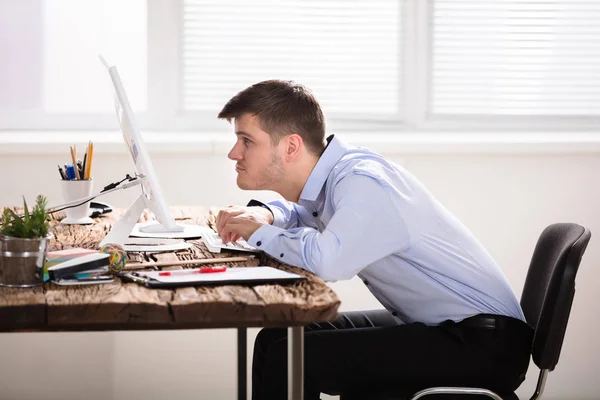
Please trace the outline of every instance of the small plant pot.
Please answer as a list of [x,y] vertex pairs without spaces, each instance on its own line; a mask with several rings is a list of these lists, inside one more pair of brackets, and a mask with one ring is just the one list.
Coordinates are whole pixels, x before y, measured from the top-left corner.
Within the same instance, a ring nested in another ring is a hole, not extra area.
[[39,286],[43,283],[43,267],[47,251],[48,237],[31,239],[18,238],[7,236],[0,236],[0,286],[24,288]]

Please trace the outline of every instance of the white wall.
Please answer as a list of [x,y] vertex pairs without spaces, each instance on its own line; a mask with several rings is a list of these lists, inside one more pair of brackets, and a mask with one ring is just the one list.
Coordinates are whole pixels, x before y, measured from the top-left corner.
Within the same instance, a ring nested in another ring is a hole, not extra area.
[[[236,338],[234,329],[208,331],[96,333],[34,333],[0,334],[0,399],[139,399],[156,400],[168,398],[191,399],[235,399]],[[516,293],[520,295],[534,245],[543,228],[552,222],[569,221],[581,223],[591,229],[593,235],[600,234],[600,194],[599,183],[600,157],[593,153],[565,153],[481,154],[433,154],[395,151],[392,156],[422,180],[436,196],[472,230],[503,268]],[[583,260],[577,282],[577,291],[561,358],[556,370],[550,374],[544,399],[597,399],[600,389],[597,373],[600,368],[600,306],[600,272],[596,267],[600,261],[600,249],[594,236]],[[192,149],[181,153],[152,151],[153,161],[169,202],[174,205],[225,205],[245,202],[256,193],[245,193],[236,188],[232,163],[226,159],[225,152],[197,152]],[[37,193],[48,195],[51,204],[61,203],[56,164],[65,162],[66,151],[60,153],[38,146],[34,155],[26,148],[7,151],[0,148],[0,205],[19,205],[21,194],[32,200]],[[123,152],[103,151],[103,146],[97,146],[95,177],[97,187],[115,180],[131,170],[130,161]],[[331,285],[342,300],[341,310],[381,308],[357,279]],[[135,194],[132,190],[105,196],[104,200],[118,207],[128,205]],[[528,378],[518,392],[524,398],[529,398],[534,388],[538,370],[532,365]],[[257,198],[268,199],[272,193],[260,193]],[[257,330],[251,330],[249,337],[253,341]]]

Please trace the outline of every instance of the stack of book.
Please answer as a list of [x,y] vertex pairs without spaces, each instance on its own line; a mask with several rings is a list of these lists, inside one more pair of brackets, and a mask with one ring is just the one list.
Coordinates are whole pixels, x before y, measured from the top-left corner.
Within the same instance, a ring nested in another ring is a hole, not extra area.
[[94,250],[79,248],[69,249],[51,252],[47,254],[46,261],[44,265],[44,282],[51,280],[58,284],[65,285],[88,284],[108,283],[113,281],[113,277],[108,274],[109,258],[109,254],[99,252]]

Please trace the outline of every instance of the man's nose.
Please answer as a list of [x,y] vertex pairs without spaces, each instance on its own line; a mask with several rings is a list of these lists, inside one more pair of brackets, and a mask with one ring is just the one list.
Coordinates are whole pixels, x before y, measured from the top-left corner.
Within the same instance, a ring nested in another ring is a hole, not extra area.
[[238,144],[236,143],[232,148],[228,154],[228,158],[232,160],[240,160],[241,158],[241,153],[238,148]]

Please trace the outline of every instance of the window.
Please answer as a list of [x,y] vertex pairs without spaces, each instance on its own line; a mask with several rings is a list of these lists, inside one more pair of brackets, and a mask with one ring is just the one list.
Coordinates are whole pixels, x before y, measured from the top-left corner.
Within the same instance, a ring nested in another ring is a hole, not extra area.
[[122,74],[127,77],[132,103],[138,113],[146,110],[146,2],[142,0],[121,1],[117,0],[27,0],[20,1],[0,0],[0,50],[4,56],[0,66],[0,128],[47,129],[77,127],[92,127],[109,115],[115,120],[109,79],[98,59],[99,52],[122,61]]
[[[170,113],[162,122],[169,120],[168,126],[183,129],[210,128],[217,123],[216,116],[225,103],[236,93],[254,83],[268,79],[292,79],[312,89],[322,105],[330,127],[341,123],[354,128],[362,122],[381,124],[400,124],[403,118],[404,62],[405,2],[386,0],[231,0],[181,0],[181,11],[173,17],[170,27],[174,44],[180,51],[169,59],[170,65],[166,67],[171,84],[166,88],[172,101],[162,109],[170,108]],[[163,51],[173,51],[166,46]]]
[[536,130],[592,130],[600,111],[600,5],[594,0],[255,0],[102,0],[0,0],[0,50],[4,56],[0,68],[0,129],[116,129],[109,80],[96,55],[101,52],[118,67],[143,129],[211,131],[220,126],[215,115],[231,96],[251,84],[268,78],[293,79],[311,88],[321,102],[331,128],[365,131],[471,130],[478,132],[503,129]]
[[215,115],[234,93],[256,82],[273,78],[294,80],[303,83],[314,91],[325,110],[342,115],[399,116],[402,67],[400,39],[402,26],[401,2],[386,0],[354,1],[340,0],[277,1],[269,0],[240,1],[185,0],[183,8],[183,109],[188,110],[209,110]]
[[519,116],[600,116],[600,3],[596,1],[548,0],[474,1],[436,0],[432,12],[432,84],[431,113],[436,114],[456,115]]

